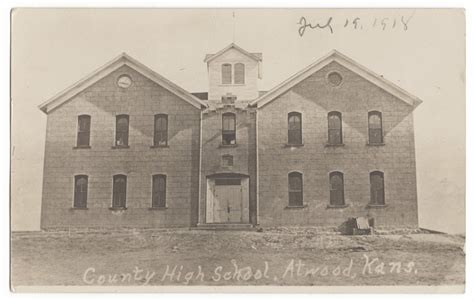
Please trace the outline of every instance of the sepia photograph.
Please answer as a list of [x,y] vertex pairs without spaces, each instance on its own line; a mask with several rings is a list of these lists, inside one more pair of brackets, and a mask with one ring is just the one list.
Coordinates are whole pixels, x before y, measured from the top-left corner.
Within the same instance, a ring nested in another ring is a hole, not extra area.
[[466,183],[466,30],[464,9],[238,8],[16,8],[11,11],[11,177],[10,289],[14,292],[264,292],[463,293],[465,289]]

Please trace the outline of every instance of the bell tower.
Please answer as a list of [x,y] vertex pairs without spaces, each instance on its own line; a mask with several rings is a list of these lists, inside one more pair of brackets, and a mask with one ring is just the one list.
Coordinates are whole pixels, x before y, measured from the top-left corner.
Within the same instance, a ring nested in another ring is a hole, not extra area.
[[204,61],[207,63],[209,86],[208,100],[228,101],[229,97],[238,101],[250,101],[255,99],[259,96],[258,87],[258,80],[262,78],[262,53],[250,53],[233,43],[214,54],[206,54]]

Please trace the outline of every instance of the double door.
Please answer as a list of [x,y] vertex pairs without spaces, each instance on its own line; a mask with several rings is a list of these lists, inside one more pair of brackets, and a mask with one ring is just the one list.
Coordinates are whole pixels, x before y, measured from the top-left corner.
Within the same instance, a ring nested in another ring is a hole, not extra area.
[[213,217],[215,223],[242,223],[242,188],[240,184],[240,179],[233,179],[230,181],[226,179],[216,180],[216,184],[214,187],[214,192]]

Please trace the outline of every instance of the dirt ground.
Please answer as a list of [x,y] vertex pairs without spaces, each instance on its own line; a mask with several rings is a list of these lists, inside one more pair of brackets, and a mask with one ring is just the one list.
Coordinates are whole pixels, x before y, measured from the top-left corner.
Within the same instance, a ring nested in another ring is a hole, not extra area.
[[328,286],[365,285],[463,285],[465,281],[465,268],[464,237],[441,234],[396,234],[361,236],[349,236],[315,232],[310,229],[267,229],[262,232],[210,231],[181,229],[171,230],[141,230],[132,229],[117,231],[96,231],[20,232],[12,234],[11,255],[11,275],[12,287],[28,285],[184,285],[322,285]]

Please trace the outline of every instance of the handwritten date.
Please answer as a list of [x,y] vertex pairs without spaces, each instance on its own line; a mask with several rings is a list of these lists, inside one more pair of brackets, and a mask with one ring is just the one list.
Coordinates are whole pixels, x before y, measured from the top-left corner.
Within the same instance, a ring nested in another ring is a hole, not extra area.
[[404,32],[410,28],[408,26],[414,14],[410,16],[390,17],[367,19],[363,19],[359,17],[347,18],[340,23],[331,16],[321,21],[312,22],[308,21],[306,17],[302,16],[297,23],[298,27],[298,33],[300,37],[303,37],[307,29],[312,29],[326,30],[330,33],[333,34],[337,28],[357,30],[361,30],[370,28],[374,29],[378,29],[383,31],[391,29],[401,28]]

